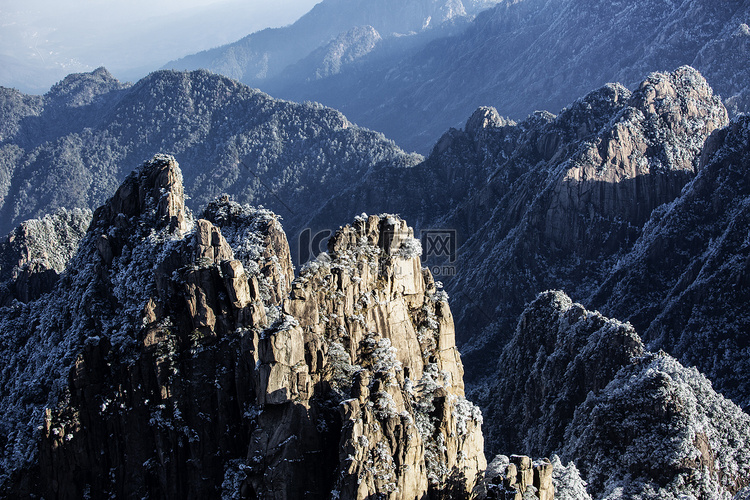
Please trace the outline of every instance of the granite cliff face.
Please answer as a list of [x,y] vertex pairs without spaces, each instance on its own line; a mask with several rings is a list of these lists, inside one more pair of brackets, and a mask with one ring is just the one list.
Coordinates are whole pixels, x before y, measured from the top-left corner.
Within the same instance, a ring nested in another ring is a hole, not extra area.
[[323,227],[339,213],[398,211],[421,230],[451,230],[456,237],[458,249],[448,270],[456,274],[440,276],[452,294],[464,357],[470,361],[469,381],[492,371],[498,352],[509,337],[526,301],[531,300],[540,289],[559,288],[584,301],[606,279],[613,265],[633,247],[654,209],[677,198],[686,184],[696,175],[705,140],[729,121],[724,107],[698,72],[685,66],[672,73],[652,73],[633,93],[617,84],[606,85],[571,104],[557,116],[542,111],[517,124],[500,116],[493,108],[481,107],[469,118],[463,130],[451,130],[443,136],[425,161],[409,169],[395,169],[384,166],[370,170],[363,180],[329,200],[311,219],[311,227]]
[[707,498],[729,498],[750,484],[750,417],[734,404],[713,390],[709,381],[694,368],[686,368],[664,352],[647,352],[632,326],[587,310],[571,301],[564,293],[549,291],[540,294],[524,311],[513,338],[506,346],[499,360],[497,377],[486,393],[487,410],[484,417],[495,426],[485,426],[490,449],[517,449],[536,454],[548,454],[556,450],[564,461],[574,461],[593,498]]
[[750,406],[750,390],[744,375],[750,366],[747,329],[748,265],[747,235],[750,159],[750,122],[747,117],[738,117],[725,128],[714,133],[707,142],[700,159],[698,175],[685,189],[678,199],[654,212],[641,237],[628,254],[622,257],[590,300],[592,305],[611,315],[616,315],[633,323],[651,346],[665,350],[687,365],[695,366],[712,380],[715,388],[744,408]]
[[[335,488],[343,498],[367,498],[371,495],[383,495],[389,498],[411,498],[426,495],[449,498],[469,495],[485,465],[478,409],[464,398],[462,365],[455,345],[452,317],[444,294],[437,290],[429,271],[423,271],[419,262],[420,246],[403,220],[390,216],[363,216],[339,231],[329,240],[327,257],[310,265],[293,284],[289,301],[284,303],[284,312],[300,320],[294,334],[303,336],[306,345],[317,349],[305,355],[312,360],[313,382],[324,381],[331,386],[336,399],[350,397],[342,402],[340,463]],[[330,372],[329,377],[314,376],[322,370]],[[325,367],[326,350],[331,361]]]
[[[457,279],[450,284],[462,306],[455,315],[465,331],[485,329],[466,345],[464,355],[485,357],[471,360],[491,359],[492,345],[502,345],[525,304],[540,290],[557,287],[584,298],[610,268],[611,260],[632,248],[653,209],[676,198],[695,173],[705,138],[728,122],[725,109],[698,72],[686,66],[670,74],[653,74],[632,94],[622,86],[608,85],[573,103],[556,117],[543,113],[519,125],[523,131],[508,159],[498,158],[500,164],[486,187],[462,203],[445,221],[448,227],[468,227],[469,238],[457,255]],[[503,279],[495,278],[502,271]]]
[[453,323],[446,296],[419,263],[420,246],[405,222],[394,216],[361,216],[330,239],[328,252],[294,279],[286,239],[275,215],[221,198],[211,203],[197,221],[184,206],[182,175],[173,157],[157,156],[128,177],[109,202],[95,212],[90,227],[55,288],[37,300],[4,308],[0,328],[4,345],[2,402],[4,430],[2,491],[9,495],[41,494],[48,498],[77,498],[87,495],[260,498],[416,498],[470,498],[485,466],[480,411],[463,397],[463,368],[454,341]]

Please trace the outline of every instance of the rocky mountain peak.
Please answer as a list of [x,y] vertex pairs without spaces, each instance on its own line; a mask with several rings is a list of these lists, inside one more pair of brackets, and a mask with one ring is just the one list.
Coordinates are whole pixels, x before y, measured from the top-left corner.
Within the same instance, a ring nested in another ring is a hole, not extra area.
[[[504,367],[497,398],[492,401],[490,415],[503,416],[500,423],[487,433],[492,449],[503,450],[516,449],[543,455],[558,450],[564,441],[565,424],[572,419],[575,407],[584,401],[590,391],[600,391],[619,369],[644,353],[643,344],[632,326],[608,319],[595,312],[589,312],[560,291],[548,291],[540,294],[523,312],[514,335],[503,351],[499,365]],[[562,392],[549,384],[557,384],[559,380],[571,381]]]
[[61,81],[53,86],[47,94],[45,94],[46,99],[50,101],[56,105],[74,108],[88,105],[95,101],[99,96],[126,86],[121,83],[103,66],[89,73],[81,73],[71,74],[67,76]]
[[[394,215],[361,216],[330,238],[329,252],[307,266],[294,281],[287,242],[276,215],[219,197],[195,221],[184,206],[180,169],[173,157],[158,154],[130,175],[106,204],[99,209],[71,264],[52,291],[28,305],[5,310],[0,321],[3,342],[23,343],[23,352],[6,351],[4,376],[0,397],[5,435],[13,435],[14,448],[28,450],[22,455],[4,453],[0,488],[52,497],[158,495],[169,497],[206,496],[349,498],[468,497],[479,482],[485,465],[480,410],[464,398],[463,369],[455,343],[453,321],[446,295],[420,262],[421,245],[405,222]],[[38,421],[39,435],[28,431],[29,420]]]
[[222,196],[208,204],[203,213],[203,218],[208,220],[221,229],[221,234],[226,238],[233,250],[235,258],[241,261],[246,268],[253,269],[257,266],[259,272],[264,278],[268,285],[266,300],[275,305],[280,305],[287,296],[295,276],[288,242],[279,217],[269,210],[253,208],[230,200],[228,196]]
[[[342,398],[342,442],[349,456],[340,465],[336,487],[342,498],[366,498],[379,494],[394,498],[411,498],[426,495],[469,495],[486,463],[482,451],[481,414],[463,397],[463,369],[455,343],[453,322],[446,296],[436,285],[429,271],[420,267],[421,245],[404,221],[393,215],[368,216],[362,213],[351,226],[342,227],[329,241],[329,252],[307,267],[293,284],[289,300],[284,303],[284,312],[298,319],[299,325],[289,331],[306,339],[308,370],[312,387],[327,372],[332,389]],[[283,376],[279,380],[294,380],[293,376]]]
[[482,106],[475,111],[467,121],[465,126],[464,131],[473,136],[485,129],[489,127],[495,128],[504,126],[514,124],[512,121],[501,117],[495,108],[486,106]]
[[593,91],[578,99],[561,111],[558,116],[554,118],[559,128],[567,132],[567,138],[574,140],[581,140],[587,138],[601,130],[612,118],[613,113],[620,111],[624,105],[628,102],[632,95],[631,91],[619,83],[609,83]]
[[[451,215],[453,223],[463,228],[469,220],[470,234],[478,234],[464,245],[456,280],[450,284],[472,299],[456,313],[466,332],[487,326],[489,334],[476,334],[478,356],[492,349],[487,340],[499,334],[506,339],[526,301],[531,300],[540,289],[563,288],[582,297],[608,268],[608,259],[632,247],[655,208],[674,200],[697,172],[703,145],[713,132],[727,123],[726,110],[697,71],[684,67],[670,73],[651,74],[634,93],[617,84],[607,84],[571,104],[557,115],[537,113],[513,128],[514,134],[487,136],[483,151],[494,152],[495,169],[489,183]],[[486,269],[503,269],[508,278],[500,283]],[[464,344],[464,356],[475,350],[474,343]]]
[[171,230],[183,232],[187,229],[187,221],[184,190],[181,171],[173,156],[158,154],[129,175],[108,202],[95,212],[93,223],[97,225],[112,225],[141,218],[143,223],[149,223],[158,229],[168,225]]
[[[670,73],[652,73],[633,94],[631,105],[641,111],[652,120],[661,120],[660,128],[677,137],[683,137],[680,150],[684,150],[687,160],[691,161],[702,148],[706,137],[714,130],[722,128],[728,124],[728,117],[726,109],[700,72],[689,66],[683,66]],[[679,168],[689,168],[687,165]]]
[[[628,92],[615,86],[607,86],[561,115],[561,119],[555,122],[556,126],[573,127],[577,135],[588,128],[589,115],[578,124],[572,119],[580,113],[577,109],[587,102],[599,103],[609,109],[609,120],[578,144],[569,161],[562,161],[565,141],[554,125],[543,135],[545,142],[544,155],[564,169],[551,193],[545,216],[545,238],[558,248],[579,251],[592,234],[583,212],[620,225],[617,231],[623,234],[644,224],[654,208],[677,197],[684,185],[697,171],[697,161],[704,143],[712,132],[728,123],[727,112],[719,98],[715,96],[703,77],[695,69],[683,67],[671,74],[652,73],[629,98]],[[616,238],[619,244],[629,238]],[[600,242],[594,245],[599,249],[603,248]]]
[[488,443],[491,449],[524,449],[535,454],[559,453],[564,460],[575,460],[593,498],[608,498],[615,493],[632,498],[676,498],[688,492],[696,497],[729,498],[746,486],[750,471],[750,417],[711,388],[710,382],[693,368],[686,368],[665,352],[649,353],[632,326],[587,310],[560,291],[548,291],[541,294],[525,309],[513,338],[506,347],[498,363],[499,374],[491,387],[487,388],[488,408],[485,417],[499,424],[500,434],[489,432]]

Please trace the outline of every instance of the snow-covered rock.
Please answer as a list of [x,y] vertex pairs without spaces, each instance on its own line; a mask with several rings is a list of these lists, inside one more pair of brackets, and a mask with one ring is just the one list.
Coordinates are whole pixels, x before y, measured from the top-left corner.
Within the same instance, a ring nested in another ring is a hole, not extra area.
[[420,263],[420,247],[406,223],[395,215],[361,216],[330,239],[329,252],[310,264],[293,283],[289,247],[276,215],[266,210],[239,205],[223,197],[211,203],[198,221],[185,206],[181,172],[173,156],[158,155],[133,172],[106,204],[95,212],[89,228],[52,291],[24,304],[16,301],[0,310],[2,443],[0,491],[4,496],[63,498],[115,496],[310,498],[360,498],[471,497],[485,467],[480,410],[463,397],[463,368],[455,344],[452,317],[445,297]]
[[597,499],[634,498],[706,498],[729,499],[747,485],[750,478],[750,417],[736,405],[715,391],[708,380],[694,368],[687,368],[664,352],[653,353],[646,351],[632,326],[587,310],[571,301],[563,292],[549,291],[540,294],[524,311],[514,337],[506,347],[499,361],[496,381],[487,390],[485,424],[490,450],[517,449],[536,456],[558,453],[563,461],[576,465],[557,469],[557,483],[568,481],[572,490],[582,489],[576,470],[585,481],[588,494]]
[[711,135],[702,153],[696,177],[676,200],[654,212],[641,237],[630,252],[622,257],[590,300],[593,306],[611,315],[633,322],[653,349],[664,349],[686,365],[695,366],[712,380],[715,388],[744,408],[750,407],[750,387],[746,378],[750,365],[750,337],[748,333],[748,298],[750,294],[750,248],[746,231],[750,220],[750,119],[745,116],[734,119],[729,126]]

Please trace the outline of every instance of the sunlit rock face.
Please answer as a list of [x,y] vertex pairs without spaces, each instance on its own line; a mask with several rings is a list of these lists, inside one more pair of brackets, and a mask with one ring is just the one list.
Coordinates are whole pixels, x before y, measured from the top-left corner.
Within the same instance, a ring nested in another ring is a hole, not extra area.
[[629,253],[621,258],[591,299],[591,304],[606,314],[627,320],[639,329],[646,342],[673,355],[684,364],[696,367],[712,381],[714,388],[745,409],[750,408],[750,389],[746,375],[750,366],[748,324],[747,298],[750,293],[750,264],[746,230],[750,216],[748,201],[750,192],[750,118],[743,116],[735,118],[727,127],[715,132],[707,141],[700,158],[697,177],[684,190],[679,198],[655,211],[637,243]]
[[199,219],[185,208],[180,168],[172,157],[159,154],[131,174],[108,202],[95,212],[87,233],[52,291],[34,301],[5,308],[0,325],[4,340],[24,348],[5,352],[2,397],[4,435],[13,436],[12,448],[24,453],[3,453],[2,489],[12,495],[41,494],[50,498],[77,498],[85,495],[264,498],[422,498],[471,498],[485,467],[480,411],[464,398],[463,369],[454,340],[454,327],[446,296],[420,263],[421,246],[406,223],[396,216],[361,216],[330,238],[329,251],[294,277],[289,248],[277,217],[272,212],[239,205],[224,197],[211,202]]
[[[293,283],[290,297],[283,305],[284,312],[297,319],[297,323],[272,335],[277,339],[304,338],[305,352],[296,354],[299,371],[288,363],[278,366],[270,356],[267,369],[272,375],[265,394],[272,398],[280,391],[295,391],[283,381],[304,379],[303,387],[329,387],[328,401],[339,401],[341,419],[325,426],[340,426],[339,462],[333,487],[343,498],[368,498],[379,495],[389,498],[411,498],[426,495],[449,498],[470,496],[485,465],[479,410],[463,397],[463,369],[454,340],[453,323],[445,294],[438,290],[429,272],[420,267],[421,246],[406,223],[394,215],[370,216],[362,215],[350,226],[342,228],[329,240],[328,252],[309,265]],[[300,451],[290,442],[283,444],[280,456]],[[272,434],[264,430],[262,441]],[[309,362],[300,365],[302,357]]]
[[[550,288],[561,289],[583,302],[605,278],[618,259],[634,247],[654,209],[679,197],[683,189],[697,174],[704,145],[713,132],[728,125],[727,111],[697,70],[683,66],[671,73],[652,73],[632,92],[619,84],[609,84],[582,97],[555,116],[540,112],[516,126],[511,153],[494,156],[501,165],[486,185],[451,214],[447,227],[470,227],[468,239],[458,253],[456,277],[449,283],[457,292],[454,313],[462,335],[472,335],[469,339],[459,337],[465,360],[472,360],[472,366],[488,367],[511,334],[525,303],[539,292]],[[490,144],[504,141],[500,126]],[[469,372],[467,380],[474,380],[478,374]]]

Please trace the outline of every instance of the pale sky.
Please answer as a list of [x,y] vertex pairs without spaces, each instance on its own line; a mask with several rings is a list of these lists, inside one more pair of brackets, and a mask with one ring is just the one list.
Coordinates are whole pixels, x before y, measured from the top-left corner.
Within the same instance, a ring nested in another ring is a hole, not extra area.
[[291,24],[321,0],[0,0],[0,86],[15,87],[25,92],[42,93],[70,72],[89,71],[104,65],[119,79],[133,81],[177,58],[237,40],[250,33],[269,27],[277,27]]

